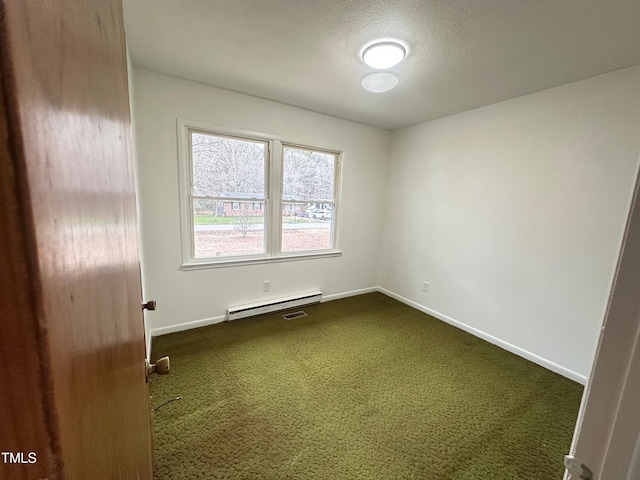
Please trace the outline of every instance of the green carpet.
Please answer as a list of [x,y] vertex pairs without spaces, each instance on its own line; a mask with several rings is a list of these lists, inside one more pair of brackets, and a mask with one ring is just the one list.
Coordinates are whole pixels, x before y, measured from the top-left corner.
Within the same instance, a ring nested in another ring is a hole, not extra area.
[[156,480],[209,479],[390,479],[465,480],[513,479],[560,480],[563,474],[562,456],[568,452],[582,392],[580,385],[381,294],[374,293],[303,308],[309,316],[285,321],[279,313],[153,338],[153,358],[171,355],[171,375],[152,378],[151,389],[155,407],[179,395],[182,399],[162,406],[154,414]]

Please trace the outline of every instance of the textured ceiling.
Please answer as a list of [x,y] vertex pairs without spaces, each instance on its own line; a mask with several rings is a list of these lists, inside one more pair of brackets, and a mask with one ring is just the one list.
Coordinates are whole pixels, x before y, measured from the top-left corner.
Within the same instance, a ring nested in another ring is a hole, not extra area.
[[[640,0],[214,0],[124,0],[127,40],[134,65],[161,72],[383,128],[393,129],[426,121],[593,76],[640,63]],[[373,39],[389,37],[407,41],[411,50],[405,61],[391,69],[401,81],[393,91],[377,95],[363,90],[359,81],[372,70],[359,57],[362,47]]]

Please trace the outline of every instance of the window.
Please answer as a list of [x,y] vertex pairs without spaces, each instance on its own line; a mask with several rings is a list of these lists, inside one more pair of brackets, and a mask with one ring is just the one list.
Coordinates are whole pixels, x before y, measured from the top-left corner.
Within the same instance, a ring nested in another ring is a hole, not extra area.
[[[332,234],[333,220],[335,174],[337,158],[336,154],[284,145],[283,150],[283,175],[282,202],[284,206],[284,215],[282,223],[282,252],[288,252],[329,249],[333,248],[333,238]],[[295,213],[292,218],[288,215],[292,209]],[[292,222],[286,220],[293,218]]]
[[284,260],[340,254],[336,246],[336,230],[341,152],[291,144],[265,135],[226,129],[205,127],[179,121],[181,213],[183,249],[183,268]]

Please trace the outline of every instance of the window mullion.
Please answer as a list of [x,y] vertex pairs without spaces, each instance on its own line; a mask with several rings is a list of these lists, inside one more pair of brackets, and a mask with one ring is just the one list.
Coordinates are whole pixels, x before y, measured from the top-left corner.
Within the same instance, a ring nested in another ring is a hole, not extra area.
[[272,144],[270,164],[270,224],[271,254],[276,257],[281,253],[282,239],[282,184],[283,160],[282,162],[283,151],[281,142],[274,140]]

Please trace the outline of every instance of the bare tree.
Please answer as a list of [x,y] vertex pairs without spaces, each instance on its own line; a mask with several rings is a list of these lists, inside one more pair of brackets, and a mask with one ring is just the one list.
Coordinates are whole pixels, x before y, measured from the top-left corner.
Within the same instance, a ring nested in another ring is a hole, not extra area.
[[[196,196],[225,197],[240,199],[252,196],[263,198],[265,191],[266,143],[262,142],[202,133],[192,133],[193,191]],[[336,158],[334,154],[293,147],[285,147],[283,163],[283,195],[299,202],[332,202],[334,195],[334,175]],[[247,215],[242,215],[237,218],[242,218]]]
[[261,142],[255,142],[206,134],[193,133],[192,140],[193,177],[194,194],[204,196],[222,196],[223,194],[234,193],[254,194],[261,197],[264,193],[265,163],[265,155],[266,145]]
[[333,200],[334,171],[335,155],[322,152],[317,152],[295,148],[285,148],[284,155],[284,161],[283,188],[284,194],[300,200],[324,200],[329,201]]
[[249,212],[249,205],[245,202],[242,206],[242,214],[234,217],[234,229],[242,234],[242,237],[246,237],[247,234],[253,222],[253,216]]

